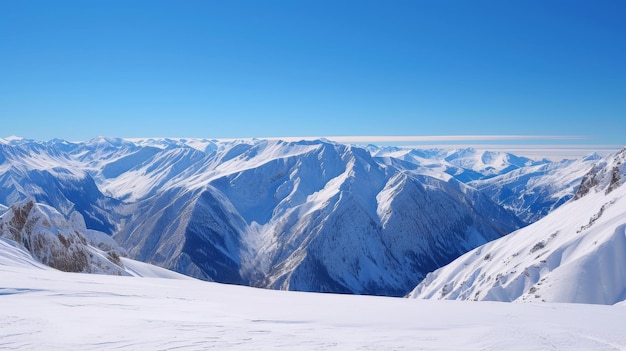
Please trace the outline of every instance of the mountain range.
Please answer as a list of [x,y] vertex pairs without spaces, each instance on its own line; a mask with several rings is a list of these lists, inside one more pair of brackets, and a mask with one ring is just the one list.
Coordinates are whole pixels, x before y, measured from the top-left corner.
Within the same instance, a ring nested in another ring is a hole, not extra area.
[[[2,218],[8,222],[27,207],[41,218],[49,216],[65,229],[64,218],[81,235],[73,241],[93,248],[104,245],[112,252],[205,280],[277,289],[401,296],[411,291],[428,273],[446,265],[464,253],[544,217],[576,194],[580,180],[601,158],[594,156],[563,162],[536,161],[506,153],[480,151],[473,149],[406,149],[370,146],[359,147],[322,140],[293,142],[256,139],[224,142],[204,139],[134,139],[100,138],[76,143],[56,139],[44,142],[21,139],[0,140],[0,203],[6,207]],[[100,271],[104,261],[89,264],[78,271]],[[22,236],[9,238],[27,245],[30,234],[20,231]],[[82,242],[81,237],[98,237],[94,242]]]
[[470,251],[448,265],[429,274],[408,296],[415,298],[469,300],[567,302],[605,304],[615,304],[626,300],[626,206],[626,189],[623,185],[626,174],[626,148],[618,153],[600,161],[584,176],[573,199],[555,210],[540,220],[511,234]]

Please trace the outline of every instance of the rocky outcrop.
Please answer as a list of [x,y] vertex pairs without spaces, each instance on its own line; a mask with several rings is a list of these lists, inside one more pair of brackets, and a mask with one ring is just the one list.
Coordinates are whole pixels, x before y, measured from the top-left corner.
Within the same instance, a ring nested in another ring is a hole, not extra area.
[[612,157],[604,160],[596,164],[583,178],[574,199],[579,199],[586,195],[593,190],[597,192],[602,191],[608,194],[624,183],[622,175],[626,173],[626,147]]
[[49,206],[37,203],[32,198],[12,205],[0,218],[0,236],[13,241],[23,246],[38,261],[53,268],[67,272],[100,273],[122,275],[126,275],[119,257],[119,253],[114,250],[107,252],[102,251],[90,246],[86,238],[81,232],[85,227],[83,218],[75,214],[70,222],[55,209]]

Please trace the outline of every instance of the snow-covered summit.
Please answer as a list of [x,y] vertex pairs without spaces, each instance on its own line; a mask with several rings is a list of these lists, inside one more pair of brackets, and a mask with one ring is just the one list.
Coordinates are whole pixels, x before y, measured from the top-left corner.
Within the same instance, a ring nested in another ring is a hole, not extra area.
[[24,138],[16,136],[8,136],[10,137],[0,138],[0,144],[9,144],[17,142],[20,142],[24,140]]
[[438,169],[464,182],[480,179],[484,179],[507,173],[513,170],[525,167],[547,163],[549,161],[535,161],[525,157],[521,157],[507,152],[480,150],[474,148],[444,149],[437,148],[425,149],[402,148],[396,147],[380,147],[369,144],[368,149],[374,157],[387,158],[392,158],[415,164],[421,168]]

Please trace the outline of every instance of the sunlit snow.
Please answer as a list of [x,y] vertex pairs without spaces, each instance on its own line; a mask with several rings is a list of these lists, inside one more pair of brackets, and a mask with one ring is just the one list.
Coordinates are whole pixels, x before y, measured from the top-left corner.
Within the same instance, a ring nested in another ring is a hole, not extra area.
[[181,279],[122,277],[59,272],[29,261],[27,254],[3,241],[0,247],[0,348],[6,350],[148,350],[199,349],[372,350],[530,350],[553,349],[584,350],[612,350],[625,348],[626,307],[573,304],[511,304],[488,302],[430,301],[410,299],[275,291]]

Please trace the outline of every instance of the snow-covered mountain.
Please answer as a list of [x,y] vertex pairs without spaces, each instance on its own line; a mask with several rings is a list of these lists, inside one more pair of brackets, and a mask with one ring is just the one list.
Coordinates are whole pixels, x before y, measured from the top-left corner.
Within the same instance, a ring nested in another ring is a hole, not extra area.
[[475,180],[485,179],[507,173],[520,168],[550,163],[548,160],[537,161],[505,152],[478,150],[474,148],[446,149],[435,148],[429,149],[419,149],[392,147],[381,147],[370,144],[367,148],[374,157],[406,162],[419,166],[421,170],[428,169],[441,173],[448,174],[465,183]]
[[596,153],[579,159],[567,159],[556,162],[544,159],[538,161],[504,152],[485,151],[472,148],[456,149],[408,149],[393,147],[381,147],[370,145],[368,150],[383,162],[408,171],[425,174],[445,180],[452,177],[483,192],[495,202],[514,212],[526,224],[533,223],[573,197],[583,176],[600,158]]
[[78,146],[61,140],[53,140],[49,142],[38,142],[21,139],[0,142],[0,203],[9,206],[18,201],[32,197],[37,202],[48,204],[67,217],[75,210],[82,214],[89,228],[113,234],[114,230],[114,222],[118,220],[119,214],[115,212],[121,205],[120,201],[104,195],[92,177],[85,170],[85,164],[68,153]]
[[505,237],[486,244],[467,253],[448,265],[428,275],[409,296],[419,298],[474,300],[570,302],[614,304],[626,299],[626,208],[626,188],[623,184],[626,176],[626,148],[618,153],[603,159],[585,175],[574,199],[560,207],[539,221]]
[[600,158],[596,153],[579,159],[536,164],[516,169],[494,177],[469,182],[470,185],[490,196],[494,201],[515,212],[518,217],[527,223],[532,223],[538,220],[569,200],[574,196],[581,182],[582,177],[589,171]]
[[[279,289],[397,295],[406,295],[428,272],[444,265],[468,250],[509,233],[524,224],[508,209],[497,203],[500,199],[492,193],[488,196],[463,182],[472,180],[495,179],[504,174],[545,164],[503,153],[487,153],[469,149],[449,151],[362,148],[320,140],[295,142],[256,139],[224,142],[204,139],[124,139],[103,137],[80,143],[52,140],[46,143],[14,138],[0,143],[0,203],[8,206],[27,198],[52,206],[67,218],[75,211],[84,216],[87,228],[110,234],[134,258],[203,279]],[[557,164],[540,175],[549,176],[562,168]],[[555,188],[567,186],[555,181]]]
[[[364,149],[325,142],[295,142],[259,140],[219,145],[208,154],[193,148],[169,146],[115,179],[110,179],[106,187],[111,194],[137,199],[130,212],[138,213],[114,236],[135,258],[204,279],[281,289],[398,295],[408,292],[427,272],[446,263],[471,248],[504,235],[523,223],[478,192],[454,180],[448,181],[406,173],[394,167],[380,164]],[[123,192],[130,179],[145,179],[138,184],[150,184],[131,194]]]

